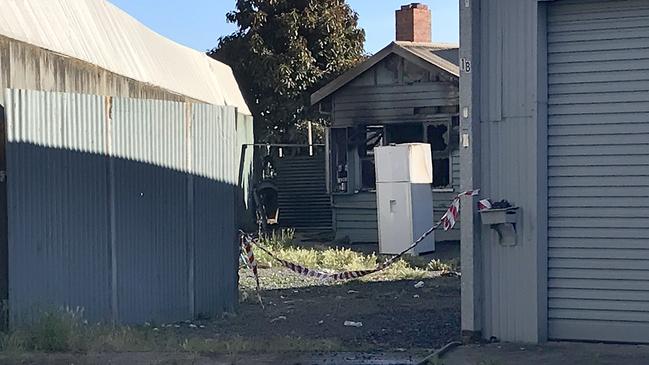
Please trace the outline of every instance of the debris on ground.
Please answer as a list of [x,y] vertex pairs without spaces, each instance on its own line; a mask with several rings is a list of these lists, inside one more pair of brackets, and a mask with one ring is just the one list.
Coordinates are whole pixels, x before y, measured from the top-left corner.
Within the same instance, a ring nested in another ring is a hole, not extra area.
[[363,323],[361,322],[345,321],[344,324],[344,326],[351,327],[356,327],[358,328],[363,326]]
[[425,284],[424,283],[423,281],[420,281],[413,286],[418,289],[423,288]]
[[273,323],[281,320],[284,321],[288,318],[285,316],[279,316],[275,318],[270,321],[270,323]]
[[459,277],[462,275],[458,272],[454,271],[444,271],[440,273],[440,277]]
[[[332,349],[347,351],[391,351],[395,348],[422,349],[428,350],[441,347],[450,340],[461,339],[460,322],[460,281],[456,278],[442,278],[438,275],[430,278],[372,282],[356,281],[341,283],[317,282],[305,283],[300,277],[289,283],[281,280],[295,279],[281,268],[260,269],[260,278],[271,288],[263,289],[262,295],[266,303],[274,303],[262,311],[254,295],[240,302],[237,318],[205,323],[208,329],[200,332],[201,336],[208,336],[215,331],[227,334],[220,336],[243,338],[255,343],[288,335],[303,341],[328,341],[336,345]],[[254,281],[247,269],[240,271],[244,289],[254,290]],[[362,328],[342,326],[345,321],[356,321],[364,323]],[[295,283],[307,285],[299,288],[299,293],[294,293],[295,287],[284,287]],[[286,316],[288,320],[279,320],[271,324],[270,320],[279,316]],[[412,288],[420,280],[426,284],[420,289]],[[195,331],[188,332],[188,336],[197,335]],[[352,289],[360,294],[347,294]],[[294,300],[294,304],[284,304],[288,300]],[[281,281],[281,286],[273,284]],[[412,298],[416,294],[421,298]]]

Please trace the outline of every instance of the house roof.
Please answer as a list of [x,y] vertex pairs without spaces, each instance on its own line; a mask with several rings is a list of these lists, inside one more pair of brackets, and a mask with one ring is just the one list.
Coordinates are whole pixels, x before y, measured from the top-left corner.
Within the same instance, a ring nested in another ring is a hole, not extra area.
[[8,0],[3,2],[0,14],[0,35],[37,46],[66,56],[90,63],[114,73],[210,104],[235,106],[243,114],[250,114],[231,69],[226,65],[210,58],[206,54],[176,43],[154,32],[120,9],[105,0]]
[[396,54],[406,59],[423,67],[438,69],[455,77],[459,77],[458,45],[443,43],[392,42],[380,51],[357,66],[340,76],[311,95],[311,104],[314,105],[326,98],[371,68],[391,54]]

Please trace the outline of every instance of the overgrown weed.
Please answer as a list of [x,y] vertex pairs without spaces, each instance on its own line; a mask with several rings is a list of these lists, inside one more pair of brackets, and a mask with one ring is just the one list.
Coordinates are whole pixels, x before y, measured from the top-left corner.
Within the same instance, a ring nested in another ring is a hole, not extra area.
[[[335,272],[372,269],[388,258],[374,254],[365,254],[348,248],[332,247],[302,247],[295,244],[295,232],[291,230],[280,230],[261,237],[259,242],[277,257],[312,269],[316,269],[324,272]],[[363,281],[417,280],[434,276],[436,272],[458,271],[459,267],[458,261],[447,261],[437,260],[427,261],[417,257],[408,256],[396,262],[384,271],[364,277]],[[262,285],[267,289],[286,288],[300,284],[282,275],[275,275],[270,270],[262,272]],[[265,252],[257,249],[255,255],[260,268],[273,268],[279,266],[278,262]],[[248,297],[246,290],[252,289],[249,278],[243,275],[241,285],[244,292],[244,297]],[[300,278],[307,284],[311,284],[311,280]]]

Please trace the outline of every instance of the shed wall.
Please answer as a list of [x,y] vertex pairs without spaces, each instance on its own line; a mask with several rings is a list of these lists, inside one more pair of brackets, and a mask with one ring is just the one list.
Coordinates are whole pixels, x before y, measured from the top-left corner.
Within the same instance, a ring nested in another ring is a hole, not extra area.
[[194,104],[18,90],[8,90],[5,94],[7,120],[9,273],[9,304],[11,325],[19,325],[34,320],[42,311],[67,307],[84,309],[84,317],[91,321],[118,321],[126,323],[165,322],[189,319],[199,314],[212,316],[232,308],[236,304],[237,261],[235,204],[238,169],[237,121],[235,108]]
[[[469,117],[462,120],[462,133],[470,131],[474,137],[472,149],[462,149],[463,189],[481,188],[482,196],[497,200],[506,199],[521,209],[521,218],[517,225],[517,246],[506,247],[499,244],[497,234],[487,226],[475,226],[463,236],[462,250],[473,254],[470,258],[463,255],[463,270],[466,265],[472,267],[463,278],[463,297],[473,303],[463,307],[463,315],[473,320],[462,323],[465,330],[481,331],[484,338],[496,337],[505,341],[534,342],[543,341],[547,335],[547,276],[546,137],[547,111],[545,36],[545,8],[535,0],[482,0],[468,3],[461,2],[463,56],[474,64],[470,75],[465,68],[461,77],[470,80],[463,92],[461,108],[468,107]],[[475,318],[474,306],[479,306],[480,318]],[[464,218],[473,214],[465,209]],[[482,285],[472,286],[474,281],[479,281]],[[474,251],[478,245],[481,251]]]
[[[0,91],[8,88],[89,94],[107,96],[115,96],[148,99],[156,99],[174,101],[196,101],[184,96],[110,72],[97,66],[0,35]],[[4,92],[0,97],[0,105],[3,105]]]
[[649,342],[649,143],[649,53],[646,46],[649,41],[649,3],[644,0],[609,1],[605,0],[564,0],[550,4],[548,11],[548,89],[549,93],[548,122],[548,247],[548,305],[549,337],[553,339],[637,342]]

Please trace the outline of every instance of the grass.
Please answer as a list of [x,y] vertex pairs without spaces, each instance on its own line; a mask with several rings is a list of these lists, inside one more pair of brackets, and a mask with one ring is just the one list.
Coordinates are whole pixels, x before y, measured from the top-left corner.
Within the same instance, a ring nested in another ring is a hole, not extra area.
[[278,352],[335,351],[344,350],[344,346],[336,340],[324,339],[306,339],[297,337],[283,336],[262,339],[248,338],[238,336],[223,338],[180,337],[178,333],[170,328],[115,326],[97,324],[93,326],[82,320],[81,313],[77,311],[61,310],[42,314],[41,318],[31,326],[7,333],[0,334],[0,355],[20,355],[32,353],[81,353],[146,352],[173,352],[199,354],[218,354],[235,355],[239,353]]
[[[331,247],[302,247],[294,244],[294,230],[282,230],[261,237],[260,243],[278,257],[307,267],[325,272],[335,272],[374,269],[379,262],[383,262],[389,258],[376,255],[375,253],[365,254],[347,248]],[[437,272],[456,271],[459,266],[457,262],[436,260],[424,261],[416,257],[407,256],[396,262],[385,270],[365,277],[360,280],[365,281],[415,280],[431,277]],[[282,271],[274,270],[262,270],[260,275],[263,289],[289,288],[295,286],[304,286],[322,282],[317,280],[302,278],[297,275],[285,275]],[[255,254],[259,267],[266,269],[274,269],[279,267],[279,263],[266,253],[259,249],[255,249]],[[254,284],[251,276],[244,270],[240,284],[244,291],[252,289]]]
[[157,333],[150,328],[144,327],[114,326],[99,324],[90,324],[82,320],[82,311],[59,310],[43,313],[40,319],[30,326],[7,333],[0,334],[0,352],[11,354],[29,352],[62,353],[111,352],[161,351],[181,349],[179,342],[170,331],[163,333]]
[[431,271],[454,272],[459,271],[459,260],[454,259],[454,260],[445,261],[437,259],[433,259],[426,265],[426,269]]

